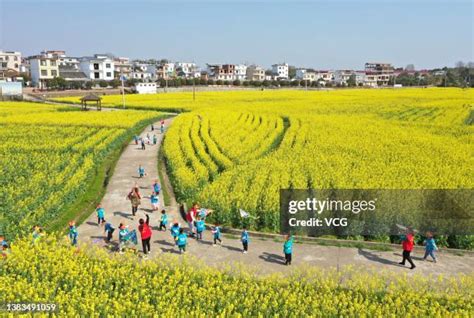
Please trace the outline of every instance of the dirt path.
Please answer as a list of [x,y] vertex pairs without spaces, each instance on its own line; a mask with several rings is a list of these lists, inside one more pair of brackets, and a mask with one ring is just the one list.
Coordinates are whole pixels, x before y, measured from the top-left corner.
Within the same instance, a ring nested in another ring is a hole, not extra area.
[[[397,264],[401,259],[401,250],[383,252],[364,249],[323,246],[312,244],[294,244],[293,266],[288,267],[283,264],[282,243],[277,241],[251,238],[248,254],[243,254],[239,237],[229,235],[224,236],[222,246],[213,246],[212,241],[212,234],[206,230],[202,241],[197,241],[192,238],[188,239],[187,254],[181,257],[192,255],[210,265],[221,266],[227,264],[241,263],[263,274],[274,272],[289,272],[293,268],[300,265],[315,266],[324,268],[333,267],[339,268],[348,265],[363,269],[374,266],[377,270],[388,270],[408,273],[439,274],[471,273],[474,266],[474,257],[468,254],[461,256],[440,252],[437,263],[421,260],[422,252],[418,251],[414,252],[414,260],[417,267],[414,271]],[[174,254],[179,254],[169,231],[158,232],[160,213],[156,212],[150,213],[151,206],[149,198],[153,181],[158,178],[158,164],[158,155],[163,135],[156,131],[152,132],[149,126],[140,136],[157,134],[159,144],[150,146],[143,150],[133,143],[127,146],[116,165],[114,173],[107,187],[105,196],[102,201],[102,205],[106,212],[106,220],[111,222],[116,228],[120,222],[128,224],[131,229],[137,229],[139,218],[144,218],[145,214],[149,214],[153,231],[151,251],[151,257],[167,257]],[[91,211],[90,217],[78,228],[80,241],[102,246],[108,246],[104,241],[103,228],[98,226],[95,212]],[[144,198],[136,216],[132,218],[130,202],[125,197],[136,181]],[[186,224],[178,213],[177,208],[175,204],[166,208],[171,221],[178,220],[182,225]],[[139,163],[144,166],[147,173],[146,177],[139,179],[137,171]],[[107,247],[113,247],[117,245],[118,231],[116,230],[113,237],[114,244]],[[169,118],[166,122],[166,129],[173,121]],[[164,203],[162,193],[160,193],[160,204]],[[141,251],[140,241],[136,248]],[[167,186],[170,180],[164,180]],[[173,196],[171,202],[175,203]],[[159,127],[158,123],[154,126]]]

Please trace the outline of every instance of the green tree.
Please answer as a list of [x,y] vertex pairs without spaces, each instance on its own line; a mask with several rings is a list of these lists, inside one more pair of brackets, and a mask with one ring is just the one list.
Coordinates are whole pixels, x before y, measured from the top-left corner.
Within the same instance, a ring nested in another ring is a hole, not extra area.
[[348,80],[347,81],[347,85],[350,87],[355,87],[357,83],[356,82],[356,76],[355,74],[351,74]]

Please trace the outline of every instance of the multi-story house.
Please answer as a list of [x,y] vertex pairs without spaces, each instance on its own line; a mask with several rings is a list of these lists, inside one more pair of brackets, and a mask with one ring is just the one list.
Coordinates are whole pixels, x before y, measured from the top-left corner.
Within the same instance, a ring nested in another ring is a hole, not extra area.
[[132,67],[131,62],[130,64],[130,59],[126,57],[118,57],[114,58],[114,76],[117,80],[121,78],[119,77],[123,75],[127,79],[131,77]]
[[145,82],[156,81],[158,77],[157,76],[157,67],[156,65],[140,63],[135,63],[132,67],[131,78],[140,80]]
[[272,73],[275,79],[280,80],[285,80],[289,79],[289,65],[286,63],[282,63],[284,64],[276,64],[272,65]]
[[109,81],[114,79],[114,61],[111,57],[107,55],[96,54],[91,57],[85,57],[81,58],[79,66],[81,71],[85,73],[88,78],[92,80],[102,80]]
[[187,62],[176,62],[175,64],[176,74],[177,76],[185,78],[192,78],[196,77],[196,72],[200,72],[199,71],[195,63]]
[[30,72],[32,80],[33,85],[41,89],[46,88],[46,81],[54,78],[59,76],[59,66],[58,57],[54,55],[43,52],[43,54],[32,56],[28,58],[30,67]]
[[373,81],[375,80],[377,84],[375,86],[386,86],[394,75],[394,70],[393,66],[389,63],[369,62],[365,64],[365,72],[367,76],[370,76],[370,79],[368,79],[368,86],[373,86]]
[[18,73],[20,73],[21,60],[21,53],[16,51],[4,51],[0,50],[0,70],[3,71],[8,70],[12,70]]
[[355,72],[352,70],[336,70],[334,73],[334,79],[335,83],[343,85],[346,85],[349,80],[353,74],[355,77]]
[[332,82],[334,79],[334,72],[329,70],[318,70],[320,71],[316,71],[316,80],[318,81],[322,81],[325,83]]
[[301,80],[303,80],[311,82],[316,81],[316,72],[310,70],[304,69],[297,69],[296,72],[296,79]]
[[175,64],[173,63],[167,62],[169,63],[163,63],[157,66],[157,70],[156,73],[158,78],[161,79],[167,79],[174,78],[176,75],[175,68]]
[[234,75],[236,80],[246,80],[247,76],[247,66],[243,64],[236,64],[234,68]]
[[247,80],[254,81],[264,81],[265,79],[265,71],[262,67],[255,65],[250,65],[249,67],[248,65],[246,72],[246,76]]

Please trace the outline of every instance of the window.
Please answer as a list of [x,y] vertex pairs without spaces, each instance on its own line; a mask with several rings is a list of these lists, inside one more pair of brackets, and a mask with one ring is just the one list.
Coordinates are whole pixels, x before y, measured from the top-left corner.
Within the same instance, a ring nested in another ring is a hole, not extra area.
[[107,63],[106,66],[106,68],[111,68],[111,64]]
[[47,75],[47,70],[41,70],[41,76],[47,76],[48,74]]
[[100,73],[96,72],[95,71],[94,76],[95,79],[99,79],[100,77]]
[[55,60],[51,60],[50,63],[51,66],[56,66],[56,61]]
[[9,61],[9,56],[6,56],[5,59],[7,61]]
[[18,63],[15,63],[14,67],[15,65],[15,68],[17,68],[19,67]]
[[111,72],[107,72],[106,75],[107,77],[111,77]]
[[40,63],[41,66],[46,66],[46,60],[41,60]]
[[56,70],[52,70],[51,73],[51,74],[53,77],[57,76],[57,71]]
[[18,61],[18,57],[16,56],[14,56],[14,61]]
[[1,63],[2,68],[6,68],[7,67],[7,63],[6,62],[2,62],[4,63]]
[[98,63],[94,63],[93,66],[94,70],[99,70],[99,64]]

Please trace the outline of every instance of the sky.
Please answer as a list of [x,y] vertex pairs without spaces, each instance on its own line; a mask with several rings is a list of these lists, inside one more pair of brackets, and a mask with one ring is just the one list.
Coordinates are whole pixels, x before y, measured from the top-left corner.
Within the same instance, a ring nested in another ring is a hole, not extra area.
[[254,63],[267,67],[274,63],[284,62],[301,67],[310,67],[320,69],[363,69],[365,61],[390,62],[396,66],[403,67],[413,63],[417,69],[451,66],[458,61],[473,61],[474,44],[473,33],[474,0],[319,0],[295,1],[271,0],[249,1],[211,0],[206,1],[118,0],[49,0],[0,0],[0,49],[21,51],[24,56],[36,54],[43,50],[62,49],[70,56],[82,56],[97,53],[106,53],[133,58],[166,58],[176,61],[193,61],[201,65],[208,63]]

